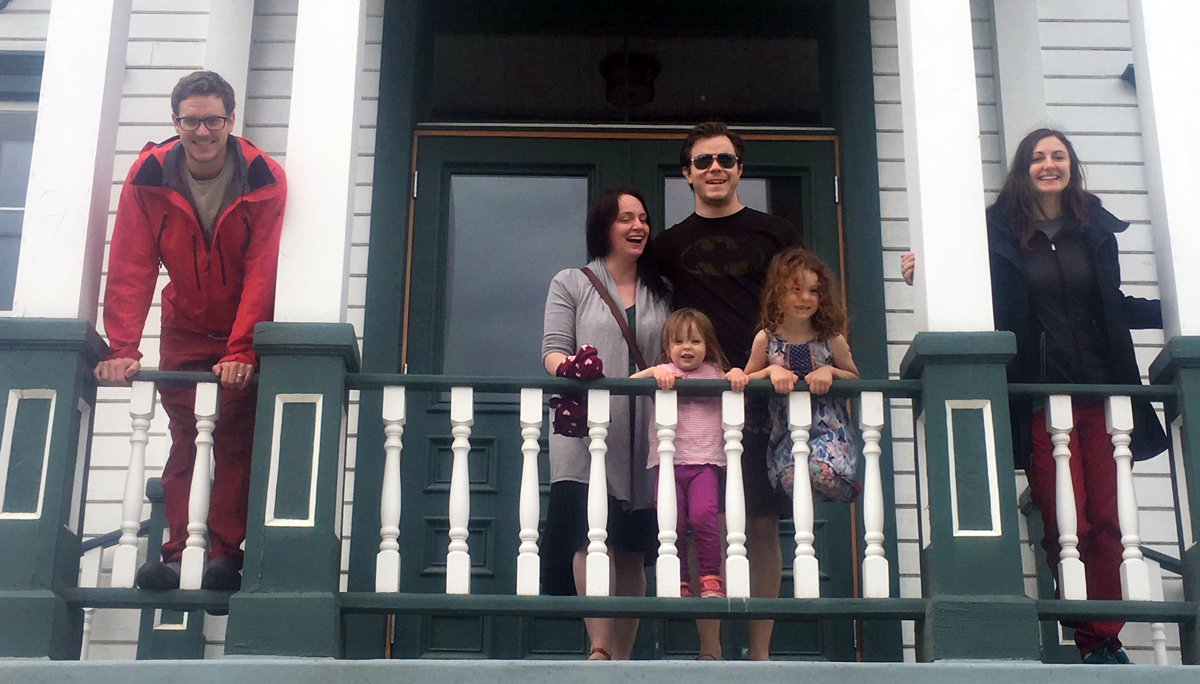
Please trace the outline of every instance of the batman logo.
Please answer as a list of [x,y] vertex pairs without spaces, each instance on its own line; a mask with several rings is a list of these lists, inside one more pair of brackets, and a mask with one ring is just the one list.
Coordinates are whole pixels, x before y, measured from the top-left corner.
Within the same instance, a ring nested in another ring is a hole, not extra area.
[[707,277],[740,277],[753,273],[761,272],[764,265],[764,255],[747,252],[736,238],[724,235],[700,238],[682,252],[679,265],[682,270],[694,276]]

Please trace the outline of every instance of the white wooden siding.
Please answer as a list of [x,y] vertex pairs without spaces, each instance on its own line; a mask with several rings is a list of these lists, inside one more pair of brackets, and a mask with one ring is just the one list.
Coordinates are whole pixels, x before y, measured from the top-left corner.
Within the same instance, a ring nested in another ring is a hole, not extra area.
[[[1134,224],[1119,238],[1123,291],[1134,296],[1157,298],[1158,293],[1140,135],[1140,124],[1135,92],[1119,78],[1132,59],[1126,0],[1039,0],[1039,18],[1048,124],[1068,132],[1085,167],[1088,186],[1114,214]],[[899,255],[909,248],[894,0],[870,0],[877,125],[886,309],[890,375],[896,378],[900,362],[916,330],[911,290],[899,277]],[[901,596],[920,596],[911,409],[895,403],[892,409],[901,590]],[[989,203],[1003,184],[1006,161],[1001,159],[995,103],[989,0],[971,0],[985,189]],[[1144,543],[1173,556],[1178,556],[1168,465],[1163,457],[1138,465],[1135,475]],[[1154,662],[1147,625],[1130,625],[1121,635],[1134,662]],[[1163,343],[1162,331],[1134,331],[1135,350],[1144,376]],[[1036,593],[1033,556],[1026,545],[1023,562],[1028,593]],[[1180,578],[1167,574],[1164,587],[1168,600],[1183,596]],[[1171,624],[1167,632],[1174,662],[1178,662],[1178,630]],[[912,625],[905,624],[906,659],[914,659]],[[1018,492],[1026,487],[1023,474],[1017,474]],[[1021,521],[1022,540],[1028,536]]]
[[0,14],[0,51],[44,51],[51,0],[13,0]]
[[[114,167],[108,239],[111,233],[121,186],[131,164],[147,141],[161,141],[175,135],[170,122],[170,92],[180,77],[203,67],[209,3],[195,0],[135,0],[133,11]],[[256,0],[247,93],[238,93],[237,111],[244,124],[244,135],[284,166],[297,4],[296,0]],[[361,345],[366,274],[383,0],[369,1],[361,94],[361,125],[358,185],[356,191],[348,315]],[[85,537],[95,536],[119,528],[124,475],[129,453],[128,389],[103,388],[99,391],[85,521]],[[100,610],[94,622],[91,659],[134,659],[141,612],[129,610]],[[151,427],[147,458],[147,477],[159,477],[170,445],[166,417],[160,405]],[[358,412],[357,392],[352,392],[348,417],[347,474],[345,482],[344,539],[349,539]],[[146,367],[158,366],[159,296],[167,278],[162,272],[141,347]],[[225,618],[208,617],[205,624],[207,658],[223,655]],[[342,584],[345,588],[349,544],[342,544]],[[102,586],[108,586],[111,559],[106,557]],[[0,14],[0,40],[6,38],[4,17]],[[49,2],[33,3],[48,12]]]

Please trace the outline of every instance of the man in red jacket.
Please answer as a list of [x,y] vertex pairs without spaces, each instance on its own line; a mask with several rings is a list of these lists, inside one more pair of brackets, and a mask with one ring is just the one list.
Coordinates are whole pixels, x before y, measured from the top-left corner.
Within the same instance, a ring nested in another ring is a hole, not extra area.
[[[131,167],[121,192],[111,244],[104,302],[104,326],[112,352],[94,370],[100,384],[123,385],[140,369],[139,345],[162,265],[169,276],[161,297],[160,369],[212,372],[220,381],[219,417],[214,434],[215,466],[207,525],[210,547],[201,585],[206,589],[239,589],[257,392],[249,384],[257,365],[252,337],[255,324],[272,319],[280,233],[286,193],[283,168],[247,141],[232,135],[235,102],[232,87],[216,73],[199,71],[182,78],[172,92],[173,123],[178,136],[159,144],[148,144]],[[136,581],[141,589],[178,589],[180,560],[187,537],[189,491],[195,454],[194,388],[160,388],[161,401],[169,420],[172,445],[161,479],[170,540],[162,546],[162,561],[150,560],[138,570]]]

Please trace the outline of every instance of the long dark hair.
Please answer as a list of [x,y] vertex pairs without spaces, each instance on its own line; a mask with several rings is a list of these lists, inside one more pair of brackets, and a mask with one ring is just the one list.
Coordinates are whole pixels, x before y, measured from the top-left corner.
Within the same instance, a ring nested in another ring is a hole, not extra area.
[[[645,198],[637,189],[629,187],[616,187],[602,190],[591,202],[588,208],[586,220],[586,243],[589,261],[607,256],[611,250],[610,233],[619,213],[619,198],[625,194],[637,199],[645,210],[647,206]],[[669,292],[665,283],[658,273],[652,251],[652,241],[647,240],[646,246],[638,259],[636,270],[638,280],[651,290],[657,297],[665,301],[668,299]]]
[[1018,145],[1005,183],[996,200],[995,205],[1007,222],[1012,235],[1019,241],[1022,247],[1027,247],[1036,230],[1037,221],[1044,218],[1041,213],[1036,191],[1029,172],[1033,162],[1034,149],[1041,140],[1053,136],[1063,143],[1068,153],[1070,178],[1061,196],[1062,212],[1068,228],[1078,230],[1086,228],[1089,224],[1088,206],[1094,201],[1094,196],[1085,189],[1084,171],[1072,144],[1060,130],[1041,128],[1030,133]]

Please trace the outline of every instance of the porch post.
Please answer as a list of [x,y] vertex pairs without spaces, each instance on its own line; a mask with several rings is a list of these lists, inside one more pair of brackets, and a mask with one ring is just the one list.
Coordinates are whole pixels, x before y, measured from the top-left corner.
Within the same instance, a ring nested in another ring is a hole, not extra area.
[[208,17],[209,22],[204,63],[204,69],[219,73],[232,87],[240,101],[234,127],[231,132],[235,135],[242,135],[244,120],[254,7],[254,3],[243,0],[211,0]]
[[15,316],[53,318],[81,318],[95,324],[108,212],[110,207],[115,146],[132,0],[55,0],[51,7],[22,234],[13,309]]
[[8,550],[0,556],[0,657],[78,658],[82,633],[82,613],[61,600],[59,591],[78,584],[83,496],[95,393],[89,374],[104,352],[104,345],[94,330],[111,185],[120,93],[123,79],[131,0],[56,0],[50,10],[36,132],[33,147],[13,310],[16,317],[0,319],[0,548]]
[[1002,166],[1006,171],[1019,143],[1027,133],[1047,123],[1047,116],[1037,0],[1006,0],[992,3],[992,12],[994,72],[1001,138],[1004,150]]
[[[1194,266],[1200,251],[1200,221],[1194,213],[1194,191],[1200,181],[1200,135],[1195,128],[1194,115],[1200,108],[1200,84],[1191,65],[1196,55],[1195,38],[1200,28],[1200,5],[1166,0],[1128,0],[1137,92],[1161,302],[1167,343],[1151,368],[1151,382],[1176,385],[1176,399],[1165,404],[1167,424],[1172,443],[1171,464],[1177,499],[1177,525],[1183,551],[1185,599],[1200,601],[1200,552],[1194,538],[1200,530],[1200,434],[1200,272]],[[1181,625],[1181,649],[1185,663],[1200,663],[1200,624]]]
[[344,322],[355,173],[357,92],[365,15],[365,1],[299,0],[286,164],[289,189],[281,243],[274,322],[256,326],[255,345],[261,364],[258,406],[242,591],[231,598],[226,654],[337,657],[344,653],[343,627],[336,594],[339,589],[347,406],[346,374],[359,371],[360,361],[354,327]]
[[984,196],[969,3],[897,0],[897,12],[910,236],[918,260],[915,300],[919,331],[901,366],[902,377],[922,380],[922,397],[914,401],[921,531],[921,572],[923,595],[929,600],[926,616],[917,629],[918,660],[1039,658],[1037,611],[1032,600],[1024,596],[1008,409],[1005,364],[1016,351],[1012,334],[993,332]]

